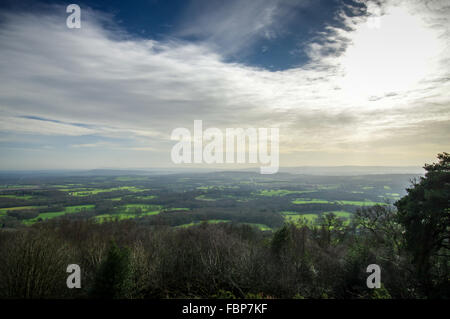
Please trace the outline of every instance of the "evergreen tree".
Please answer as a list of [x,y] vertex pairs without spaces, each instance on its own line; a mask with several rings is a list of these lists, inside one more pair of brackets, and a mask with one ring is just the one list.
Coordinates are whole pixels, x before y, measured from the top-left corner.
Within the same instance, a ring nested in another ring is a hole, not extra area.
[[92,297],[104,299],[113,299],[130,298],[132,289],[132,276],[130,264],[130,250],[127,248],[120,248],[113,242],[112,242],[107,254],[106,259],[102,262],[96,275],[93,288],[91,292]]
[[411,252],[416,270],[416,276],[422,291],[427,297],[442,297],[449,294],[450,279],[448,273],[450,254],[450,207],[450,155],[446,153],[438,154],[438,163],[423,166],[427,173],[419,181],[414,183],[412,188],[407,190],[408,194],[395,204],[398,209],[398,220],[405,228],[405,236],[408,250]]

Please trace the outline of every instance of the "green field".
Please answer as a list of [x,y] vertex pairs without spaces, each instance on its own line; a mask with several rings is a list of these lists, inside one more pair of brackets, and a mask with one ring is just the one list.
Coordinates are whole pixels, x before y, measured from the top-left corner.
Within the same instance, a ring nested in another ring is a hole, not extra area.
[[320,199],[299,198],[291,202],[294,204],[332,204],[347,205],[364,206],[385,205],[386,205],[386,203],[370,201],[371,200],[359,201],[341,200],[335,201],[331,201]]
[[[154,209],[160,206],[154,205],[130,204],[128,205],[124,205],[125,209],[123,213],[115,214],[104,214],[95,216],[94,219],[98,222],[102,223],[106,221],[121,220],[139,218],[139,217],[155,215],[159,214],[161,212],[160,209]],[[143,213],[135,213],[136,209],[141,209]]]
[[320,215],[332,213],[338,217],[346,219],[349,219],[352,215],[351,213],[344,211],[331,211],[323,212],[319,214],[309,213],[305,213],[307,214],[291,211],[282,211],[281,214],[286,222],[298,223],[300,221],[305,221],[314,224],[317,220]]
[[69,206],[65,207],[65,212],[68,213],[74,213],[78,212],[82,210],[87,210],[92,209],[96,206],[94,205],[78,205],[74,206]]
[[189,223],[176,226],[176,228],[185,228],[197,225],[200,223],[198,222],[191,222]]
[[161,205],[138,204],[129,204],[121,206],[122,213],[127,214],[139,214],[140,213],[144,215],[151,215],[158,214],[160,211],[162,207]]
[[148,195],[146,196],[139,196],[135,197],[136,199],[145,200],[149,200],[154,199],[157,197],[154,195]]
[[[401,197],[399,193],[386,193],[384,197],[388,199],[396,201],[400,199]],[[379,196],[382,197],[384,196]]]
[[137,217],[137,215],[133,214],[101,214],[103,215],[98,215],[94,217],[95,221],[101,223],[108,221],[114,221],[119,220],[132,219]]
[[386,203],[370,201],[369,200],[365,201],[355,201],[341,200],[336,202],[339,204],[344,205],[367,206],[384,205],[386,205]]
[[283,196],[293,194],[302,194],[307,193],[314,192],[314,190],[308,190],[296,191],[281,189],[277,189],[279,190],[262,190],[258,193],[256,193],[256,195],[265,196]]
[[299,198],[301,199],[297,199],[291,202],[294,204],[324,204],[333,203],[331,202],[326,200],[318,199],[313,199]]
[[386,193],[387,196],[398,197],[400,197],[400,194],[398,193]]
[[65,191],[69,193],[69,195],[76,196],[91,196],[100,193],[118,191],[123,191],[123,190],[131,192],[141,192],[146,190],[148,189],[142,189],[132,186],[120,186],[122,187],[117,187],[104,189],[100,188],[96,189],[78,189],[74,190],[68,189],[63,189],[60,191]]
[[211,198],[207,198],[206,195],[200,195],[194,198],[197,200],[206,201],[216,201],[216,199]]
[[0,215],[5,214],[9,211],[24,210],[39,208],[39,206],[22,206],[18,207],[14,207],[4,208],[0,208]]
[[188,211],[191,209],[187,208],[168,208],[164,210],[171,211]]
[[96,205],[76,205],[74,206],[67,206],[63,211],[55,212],[48,212],[40,213],[37,217],[30,219],[23,220],[23,223],[29,225],[34,223],[41,219],[41,220],[50,219],[61,216],[67,214],[77,213],[82,211],[85,210],[89,210],[93,209]]
[[29,195],[0,195],[0,199],[3,198],[20,199],[28,200],[33,198],[33,196]]
[[317,218],[318,218],[319,214],[305,214],[297,212],[287,211],[286,211],[281,212],[281,213],[285,221],[288,222],[296,223],[300,221],[304,220],[311,223],[314,223]]

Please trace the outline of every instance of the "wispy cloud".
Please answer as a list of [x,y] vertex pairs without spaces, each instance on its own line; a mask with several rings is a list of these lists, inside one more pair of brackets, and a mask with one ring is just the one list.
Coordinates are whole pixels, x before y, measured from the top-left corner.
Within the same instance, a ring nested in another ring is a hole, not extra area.
[[46,135],[61,135],[78,136],[94,134],[97,132],[92,129],[78,126],[78,125],[69,124],[56,121],[49,121],[32,118],[20,117],[0,117],[0,132],[9,132],[24,133]]
[[183,37],[192,37],[199,40],[206,45],[219,52],[226,57],[230,55],[244,54],[254,43],[262,38],[272,40],[286,32],[285,27],[288,22],[295,17],[293,13],[295,9],[309,4],[311,0],[301,0],[297,1],[283,0],[257,0],[253,1],[239,0],[222,1],[214,0],[206,2],[199,0],[191,2],[175,35]]

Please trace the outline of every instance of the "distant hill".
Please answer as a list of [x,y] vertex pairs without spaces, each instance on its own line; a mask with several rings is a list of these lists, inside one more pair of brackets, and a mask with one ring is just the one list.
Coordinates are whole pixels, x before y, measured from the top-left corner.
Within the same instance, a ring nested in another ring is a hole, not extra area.
[[346,166],[324,167],[305,166],[301,167],[288,167],[280,168],[280,172],[290,173],[294,174],[317,175],[337,176],[340,175],[359,175],[382,174],[423,174],[425,170],[421,167],[413,166],[407,166],[403,167],[397,166]]
[[[7,177],[20,177],[24,176],[28,177],[47,176],[102,176],[147,175],[164,175],[168,174],[197,173],[225,172],[242,173],[259,173],[259,167],[240,169],[223,169],[203,167],[193,168],[195,167],[176,167],[174,168],[153,168],[131,169],[116,169],[112,168],[104,169],[80,170],[14,170],[8,171],[4,170],[0,171],[0,176]],[[302,166],[298,167],[281,167],[278,173],[283,173],[307,175],[334,176],[344,176],[382,174],[407,174],[420,175],[424,173],[423,168],[414,166],[397,167],[395,166],[329,166],[325,167],[313,166]]]

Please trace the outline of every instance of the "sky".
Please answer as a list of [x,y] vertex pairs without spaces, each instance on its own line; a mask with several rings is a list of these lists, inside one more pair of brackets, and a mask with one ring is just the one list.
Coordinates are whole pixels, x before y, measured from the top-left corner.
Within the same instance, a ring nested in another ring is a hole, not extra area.
[[[175,128],[193,129],[194,120],[202,120],[204,128],[279,128],[280,166],[332,166],[351,165],[420,166],[434,161],[437,153],[450,150],[450,4],[447,0],[417,1],[382,0],[378,1],[308,0],[247,0],[119,1],[4,1],[0,5],[0,170],[175,167],[169,155],[175,142],[169,138]],[[81,7],[81,29],[68,29],[66,8],[72,2]]]

